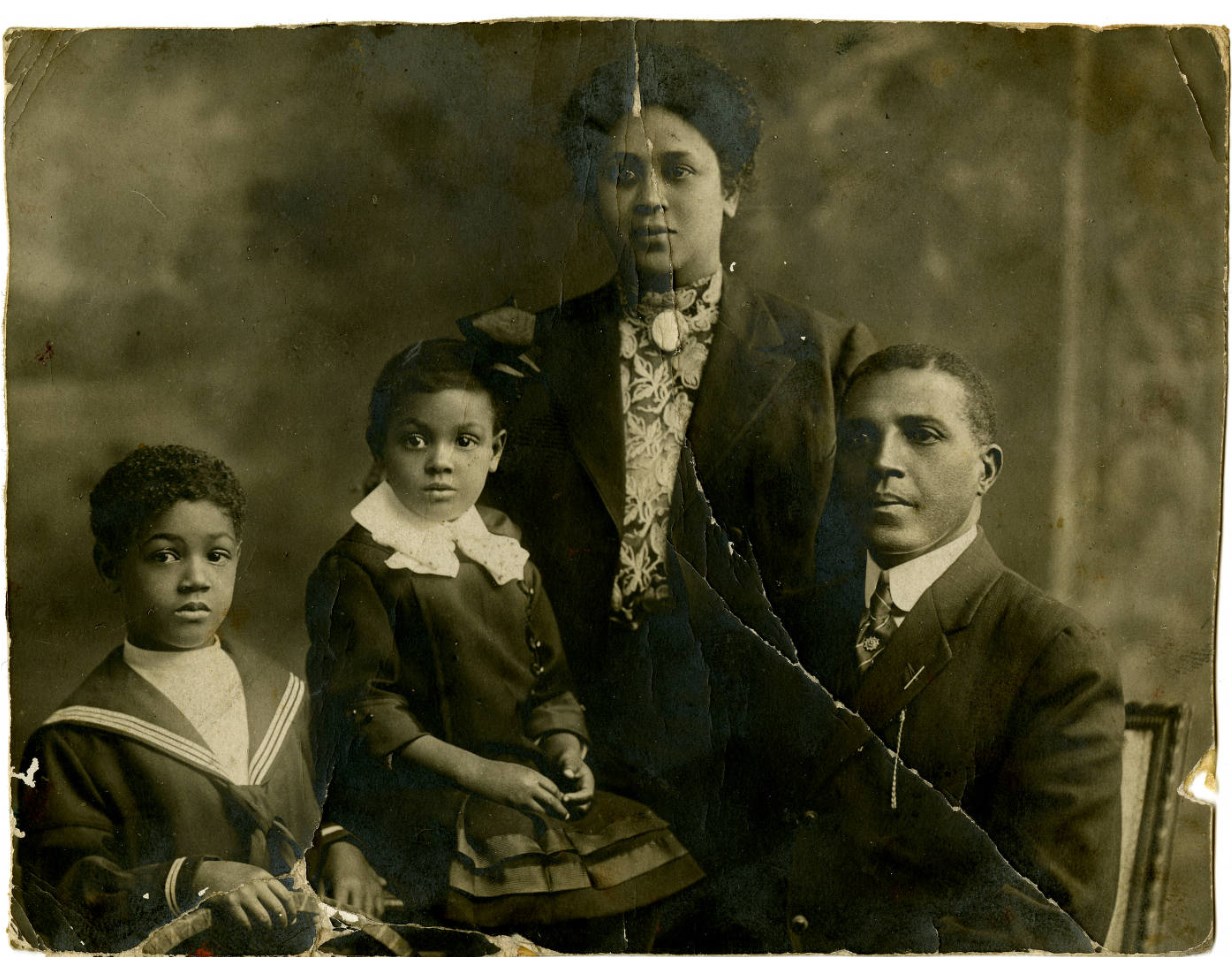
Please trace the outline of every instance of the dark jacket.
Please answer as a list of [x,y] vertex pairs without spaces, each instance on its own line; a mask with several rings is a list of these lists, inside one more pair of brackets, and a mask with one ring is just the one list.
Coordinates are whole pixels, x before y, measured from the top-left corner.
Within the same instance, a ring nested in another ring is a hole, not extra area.
[[979,824],[1014,867],[1070,912],[1095,940],[1105,937],[1115,901],[1119,863],[1121,758],[1124,712],[1116,658],[1102,639],[1076,613],[1047,596],[1001,563],[982,533],[913,607],[862,681],[856,675],[854,645],[863,602],[864,564],[820,594],[813,617],[817,638],[801,647],[802,662],[900,755],[903,765],[917,771]]
[[724,770],[717,792],[720,811],[756,821],[755,850],[733,855],[731,866],[711,872],[704,923],[695,918],[683,928],[687,951],[712,951],[717,928],[728,951],[773,951],[787,947],[806,952],[850,951],[872,953],[1046,950],[1064,952],[1091,951],[1091,941],[1078,924],[1009,861],[991,838],[936,787],[900,761],[862,719],[841,704],[799,666],[774,651],[732,611],[721,592],[726,558],[712,553],[703,572],[680,560],[678,576],[691,602],[691,630],[710,675],[710,718],[729,735]]
[[[811,586],[816,532],[829,490],[835,449],[835,400],[853,369],[874,347],[867,329],[826,319],[814,311],[751,288],[734,275],[726,278],[714,337],[686,435],[698,476],[714,516],[738,549],[755,560],[769,600],[776,609]],[[558,614],[570,664],[582,699],[607,688],[591,660],[605,639],[624,514],[624,420],[620,392],[619,324],[623,310],[615,283],[541,313],[535,326],[541,374],[528,380],[511,418],[509,442],[500,469],[488,482],[493,502],[521,526],[533,560],[539,565]],[[777,629],[764,632],[788,656],[794,653]]]
[[[317,714],[316,733],[330,737],[319,742],[318,774],[324,792],[339,740],[354,736],[370,759],[380,763],[425,733],[488,756],[506,750],[533,755],[537,738],[551,731],[569,731],[586,739],[584,716],[573,694],[551,607],[534,564],[527,562],[524,580],[497,585],[480,565],[464,558],[455,577],[421,574],[385,565],[392,550],[376,542],[366,528],[356,525],[327,552],[309,580],[305,606],[312,645],[307,665]],[[483,523],[495,534],[517,538],[517,531],[502,512],[482,508]],[[533,631],[539,653],[528,647],[528,629]],[[531,670],[534,663],[543,665],[539,676]]]

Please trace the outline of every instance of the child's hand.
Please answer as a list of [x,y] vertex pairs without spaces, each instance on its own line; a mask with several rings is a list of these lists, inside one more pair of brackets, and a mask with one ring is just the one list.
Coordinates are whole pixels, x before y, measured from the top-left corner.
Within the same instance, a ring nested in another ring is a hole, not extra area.
[[386,891],[386,882],[371,866],[360,848],[352,842],[342,840],[330,844],[325,850],[325,856],[315,888],[323,897],[344,910],[362,913],[376,919],[382,918],[387,908],[393,907],[397,902]]
[[569,816],[561,791],[551,780],[533,769],[516,764],[498,761],[487,760],[465,786],[472,791],[495,802],[523,811],[566,820]]
[[205,891],[202,906],[248,930],[268,930],[287,927],[306,906],[305,897],[288,888],[264,869],[243,863],[224,861],[203,861],[198,869],[193,884],[194,890]]
[[574,734],[562,731],[550,734],[541,739],[540,745],[549,761],[555,766],[562,779],[562,785],[567,791],[561,798],[572,815],[582,815],[590,808],[595,792],[594,774],[584,760],[584,753],[580,739]]
[[585,761],[579,760],[576,765],[562,767],[562,773],[567,781],[574,782],[574,789],[564,794],[563,799],[572,816],[579,816],[586,813],[590,808],[594,798],[596,785],[593,773]]

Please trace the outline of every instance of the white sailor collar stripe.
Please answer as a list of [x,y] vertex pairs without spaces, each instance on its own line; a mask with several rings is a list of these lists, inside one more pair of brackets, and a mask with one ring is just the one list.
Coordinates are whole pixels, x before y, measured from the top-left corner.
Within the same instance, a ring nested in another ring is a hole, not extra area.
[[56,710],[43,724],[72,723],[98,728],[129,737],[224,780],[228,779],[219,761],[210,749],[163,727],[136,716],[105,708],[85,705],[74,705]]
[[253,784],[262,784],[267,778],[270,770],[289,733],[296,716],[305,698],[306,690],[303,681],[293,674],[289,674],[288,681],[270,724],[250,763],[250,779]]
[[[133,739],[232,784],[216,756],[209,748],[164,727],[137,716],[102,707],[79,704],[58,709],[43,724],[74,723],[110,731]],[[289,734],[307,693],[302,679],[291,673],[269,726],[250,761],[249,774],[252,785],[264,783]]]

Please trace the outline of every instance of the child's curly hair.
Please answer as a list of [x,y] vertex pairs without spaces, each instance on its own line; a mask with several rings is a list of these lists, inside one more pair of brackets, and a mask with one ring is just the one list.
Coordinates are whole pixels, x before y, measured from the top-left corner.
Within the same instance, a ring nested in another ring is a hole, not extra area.
[[216,505],[230,517],[238,539],[246,511],[246,496],[234,473],[224,462],[202,451],[179,445],[140,446],[106,471],[90,494],[90,526],[95,539],[95,558],[121,558],[142,526],[178,502],[208,501]]

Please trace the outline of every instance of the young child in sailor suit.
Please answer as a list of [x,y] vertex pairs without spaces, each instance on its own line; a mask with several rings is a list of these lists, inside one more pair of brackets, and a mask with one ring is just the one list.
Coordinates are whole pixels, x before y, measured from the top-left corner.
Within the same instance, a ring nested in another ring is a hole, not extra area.
[[30,922],[51,948],[76,951],[120,951],[142,943],[151,932],[197,904],[213,909],[213,928],[188,943],[191,950],[213,952],[281,951],[310,943],[311,920],[297,917],[307,902],[285,877],[313,836],[319,811],[312,789],[306,688],[300,678],[254,651],[220,639],[217,632],[231,605],[246,500],[240,485],[225,463],[200,451],[171,445],[139,448],[107,471],[89,497],[96,567],[123,602],[127,636],[32,735],[23,758],[34,784],[20,786],[17,855]]
[[[382,480],[351,512],[356,524],[325,556],[308,584],[307,610],[311,640],[309,679],[319,706],[317,756],[327,823],[340,823],[412,911],[488,929],[516,928],[568,924],[593,941],[578,921],[620,915],[671,895],[702,877],[698,866],[660,818],[640,804],[597,790],[587,762],[585,717],[572,688],[552,609],[512,523],[500,512],[475,506],[489,473],[497,468],[505,441],[497,395],[473,348],[456,340],[431,340],[409,347],[386,364],[372,393],[367,440]],[[375,895],[336,853],[326,867],[325,892],[356,908]]]

